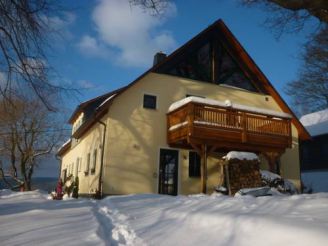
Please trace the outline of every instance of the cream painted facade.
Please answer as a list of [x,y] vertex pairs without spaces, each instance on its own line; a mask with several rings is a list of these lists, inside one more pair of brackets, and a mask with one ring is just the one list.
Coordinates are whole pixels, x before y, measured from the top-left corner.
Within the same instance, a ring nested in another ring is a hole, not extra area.
[[[101,120],[106,123],[107,127],[104,150],[103,183],[103,194],[158,193],[159,175],[159,154],[161,148],[169,149],[166,139],[167,130],[166,121],[166,113],[171,104],[190,95],[200,96],[221,101],[229,100],[234,103],[283,112],[271,96],[251,92],[241,89],[197,81],[168,75],[153,73],[149,73],[113,99],[107,114],[103,116]],[[98,184],[101,159],[103,126],[96,122],[62,157],[62,171],[74,167],[73,176],[77,166],[77,158],[81,158],[81,169],[77,172],[80,182],[80,193],[94,193]],[[300,188],[300,176],[298,142],[298,134],[296,128],[292,125],[293,143],[291,149],[287,149],[281,158],[281,172],[284,177],[290,179]],[[178,194],[192,194],[201,192],[200,178],[190,178],[188,174],[189,157],[188,150],[179,149],[178,176]],[[211,193],[220,180],[218,158],[211,156],[208,159],[208,177],[207,181],[208,193]],[[157,96],[157,106],[156,110],[143,108],[143,98],[144,94]],[[95,173],[91,175],[90,168],[87,176],[83,170],[87,170],[88,154],[91,154],[91,163],[94,150],[98,150]],[[264,159],[261,166],[266,167]]]
[[[82,137],[78,140],[73,141],[70,149],[62,158],[61,170],[62,178],[65,171],[67,172],[66,176],[72,175],[75,177],[79,177],[79,193],[90,194],[95,193],[98,186],[100,166],[102,146],[102,140],[103,128],[100,124],[96,124]],[[94,168],[94,172],[90,171]]]

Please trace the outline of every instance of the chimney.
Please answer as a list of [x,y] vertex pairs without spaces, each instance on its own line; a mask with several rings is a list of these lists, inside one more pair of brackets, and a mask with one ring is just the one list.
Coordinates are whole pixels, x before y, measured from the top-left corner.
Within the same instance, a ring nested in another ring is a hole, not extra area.
[[154,66],[166,59],[167,55],[161,51],[159,52],[158,52],[154,55],[153,66]]

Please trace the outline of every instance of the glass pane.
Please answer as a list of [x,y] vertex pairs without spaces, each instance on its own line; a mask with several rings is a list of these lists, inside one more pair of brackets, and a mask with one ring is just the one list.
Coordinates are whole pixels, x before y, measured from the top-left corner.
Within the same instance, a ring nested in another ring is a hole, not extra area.
[[221,55],[218,55],[218,62],[219,66],[218,67],[218,78],[216,82],[218,84],[222,84],[231,86],[244,89],[249,91],[258,92],[257,88],[253,85],[251,81],[246,77],[244,73],[238,65],[228,53],[228,52],[223,49],[222,50]]
[[146,94],[144,95],[143,106],[145,108],[152,109],[156,109],[156,96],[150,95],[146,95]]
[[180,62],[175,66],[167,71],[168,74],[176,75],[177,76],[184,77],[196,80],[207,81],[211,81],[211,66],[210,45],[211,44],[207,43],[202,46],[194,52],[189,54]]
[[200,157],[196,152],[189,152],[189,177],[200,177],[200,161],[201,163]]

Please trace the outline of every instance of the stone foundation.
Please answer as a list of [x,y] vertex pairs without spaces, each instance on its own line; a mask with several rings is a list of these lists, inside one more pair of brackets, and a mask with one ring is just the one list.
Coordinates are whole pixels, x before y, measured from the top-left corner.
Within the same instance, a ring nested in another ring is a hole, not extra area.
[[[254,188],[263,186],[261,180],[260,167],[259,169],[260,164],[258,160],[247,160],[231,159],[227,160],[226,167],[226,179],[229,192],[229,195],[234,195],[238,191],[243,188]],[[227,177],[227,173],[228,175],[230,177]]]

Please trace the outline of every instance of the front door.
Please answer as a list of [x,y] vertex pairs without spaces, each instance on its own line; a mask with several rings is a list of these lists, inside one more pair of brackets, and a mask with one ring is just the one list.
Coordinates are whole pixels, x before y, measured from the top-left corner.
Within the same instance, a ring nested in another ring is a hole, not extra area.
[[159,174],[159,194],[177,195],[177,185],[178,179],[177,181],[178,173],[178,153],[180,153],[176,150],[166,149],[161,149],[160,152]]

